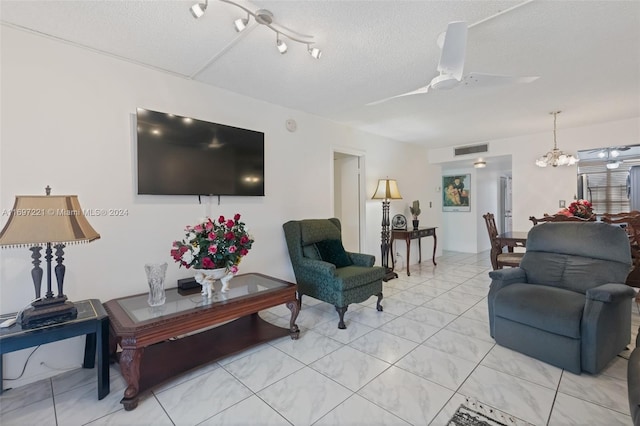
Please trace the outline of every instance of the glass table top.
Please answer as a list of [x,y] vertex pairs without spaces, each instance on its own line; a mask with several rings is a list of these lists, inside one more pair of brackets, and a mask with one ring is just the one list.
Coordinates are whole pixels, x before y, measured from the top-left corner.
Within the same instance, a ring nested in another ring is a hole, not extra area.
[[118,304],[128,315],[133,322],[138,323],[164,316],[175,314],[202,307],[210,307],[217,304],[223,304],[234,299],[250,295],[254,295],[274,289],[285,288],[293,284],[256,274],[243,274],[235,277],[230,281],[229,292],[221,293],[221,283],[217,279],[214,284],[214,295],[208,299],[202,296],[199,292],[187,295],[180,295],[177,288],[166,289],[166,304],[152,307],[148,305],[148,293],[116,300]]

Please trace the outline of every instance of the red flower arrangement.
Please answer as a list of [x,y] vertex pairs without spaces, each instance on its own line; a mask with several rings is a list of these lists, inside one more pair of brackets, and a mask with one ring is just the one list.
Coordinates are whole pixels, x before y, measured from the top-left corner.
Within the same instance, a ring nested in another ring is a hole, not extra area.
[[559,210],[557,214],[561,214],[567,216],[573,216],[581,218],[588,219],[594,215],[592,205],[588,200],[579,199],[579,200],[574,201],[566,208]]
[[243,256],[247,255],[252,246],[254,240],[248,233],[244,223],[240,221],[241,214],[235,214],[234,219],[226,219],[222,215],[215,221],[208,217],[201,220],[195,225],[185,227],[186,237],[180,241],[174,241],[170,252],[174,261],[187,268],[208,269],[227,268],[231,272],[235,274],[238,270],[237,266]]

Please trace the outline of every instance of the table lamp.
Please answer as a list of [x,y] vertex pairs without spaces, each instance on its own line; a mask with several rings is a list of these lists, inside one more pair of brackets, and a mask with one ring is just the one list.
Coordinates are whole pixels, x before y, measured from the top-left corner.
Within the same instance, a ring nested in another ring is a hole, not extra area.
[[[50,196],[51,188],[46,186],[46,196],[17,196],[8,221],[0,233],[0,246],[4,248],[9,247],[30,247],[33,268],[31,272],[36,298],[27,309],[23,310],[18,319],[23,328],[32,328],[77,318],[77,310],[71,301],[69,302],[63,292],[63,285],[66,266],[63,265],[64,247],[68,244],[88,242],[98,239],[100,235],[92,228],[84,214],[76,195]],[[41,287],[43,271],[40,266],[42,245],[46,246],[45,254],[47,274],[47,291],[44,298],[41,297]],[[56,263],[55,272],[58,293],[54,296],[52,289],[51,275],[52,247],[55,248]]]
[[394,272],[389,266],[390,240],[390,225],[389,214],[390,200],[395,199],[402,199],[402,196],[400,195],[396,180],[386,178],[388,179],[379,179],[377,188],[372,198],[373,199],[382,199],[383,212],[382,223],[381,245],[382,265],[386,271],[385,277],[383,278],[384,282],[399,276]]

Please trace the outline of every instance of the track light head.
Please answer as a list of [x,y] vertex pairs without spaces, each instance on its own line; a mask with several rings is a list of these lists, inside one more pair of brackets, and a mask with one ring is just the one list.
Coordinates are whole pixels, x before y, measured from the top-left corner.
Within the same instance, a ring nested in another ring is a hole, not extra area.
[[191,13],[195,19],[198,19],[203,16],[207,8],[208,4],[208,0],[205,0],[204,3],[195,3],[190,9]]
[[320,49],[313,47],[315,48],[310,47],[310,45],[308,45],[308,51],[311,56],[315,59],[320,59],[322,52]]
[[247,26],[249,21],[249,16],[246,16],[248,17],[244,19],[240,18],[235,20],[234,23],[235,28],[238,33],[242,32]]
[[279,38],[279,33],[277,33],[277,38],[276,45],[278,50],[281,54],[285,54],[288,50],[288,47],[286,43]]

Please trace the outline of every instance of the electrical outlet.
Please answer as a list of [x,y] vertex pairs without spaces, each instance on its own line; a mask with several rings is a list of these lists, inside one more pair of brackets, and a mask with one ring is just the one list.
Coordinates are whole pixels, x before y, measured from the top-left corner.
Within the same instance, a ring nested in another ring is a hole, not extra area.
[[396,254],[396,257],[400,258],[401,256],[401,255],[398,251]]
[[565,208],[566,206],[566,201],[564,200],[559,200],[559,208]]

